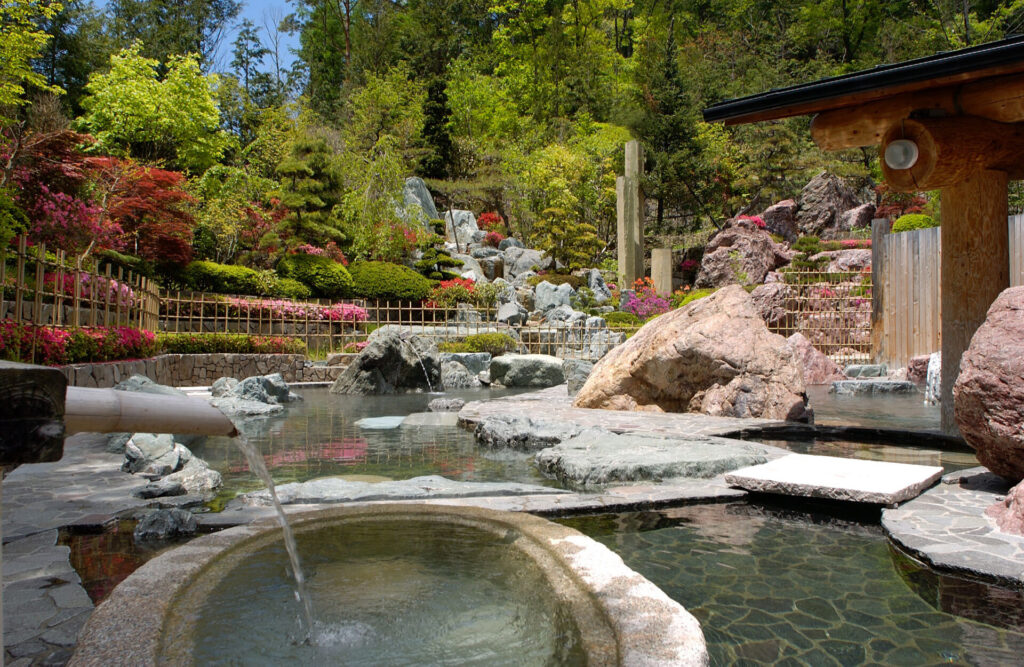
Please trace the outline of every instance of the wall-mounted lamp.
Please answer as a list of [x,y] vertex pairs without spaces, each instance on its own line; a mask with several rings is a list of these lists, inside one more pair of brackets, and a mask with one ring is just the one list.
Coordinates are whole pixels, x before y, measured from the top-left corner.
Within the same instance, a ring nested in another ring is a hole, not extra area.
[[884,154],[884,159],[886,163],[891,169],[898,170],[904,170],[909,169],[915,165],[919,156],[919,149],[916,143],[907,139],[899,139],[893,141],[886,146]]

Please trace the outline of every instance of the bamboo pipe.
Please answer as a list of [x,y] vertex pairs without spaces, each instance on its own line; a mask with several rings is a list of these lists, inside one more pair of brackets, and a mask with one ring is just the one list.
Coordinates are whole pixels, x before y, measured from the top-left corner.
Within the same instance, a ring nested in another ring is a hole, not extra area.
[[232,421],[218,409],[200,398],[182,397],[103,389],[67,387],[64,419],[66,435],[81,432],[97,432],[101,433],[128,432],[171,433],[189,435],[215,435],[234,436],[238,434]]

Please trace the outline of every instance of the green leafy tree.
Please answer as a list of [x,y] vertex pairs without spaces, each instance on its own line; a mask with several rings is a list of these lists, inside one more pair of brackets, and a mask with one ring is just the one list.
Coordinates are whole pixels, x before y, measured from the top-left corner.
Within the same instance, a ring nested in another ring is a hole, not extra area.
[[66,0],[61,11],[51,18],[39,20],[39,26],[51,37],[34,64],[35,70],[45,77],[47,84],[64,90],[66,94],[63,99],[67,108],[74,116],[82,112],[79,103],[90,73],[106,66],[113,47],[104,27],[103,16],[89,0]]
[[184,56],[195,54],[200,65],[207,71],[213,64],[213,58],[231,23],[238,15],[242,5],[241,0],[111,0],[108,9],[111,18],[109,28],[114,38],[123,48],[140,41],[144,46],[141,54],[162,62],[173,56]]
[[157,61],[140,55],[141,45],[136,44],[112,56],[110,71],[91,75],[82,104],[86,112],[77,122],[78,128],[97,137],[96,150],[135,157],[147,161],[164,161],[172,166],[199,173],[218,161],[232,142],[231,137],[220,129],[220,114],[214,95],[215,78],[203,75],[194,56],[171,56],[166,65],[167,72],[162,81],[157,75]]
[[544,210],[534,226],[532,238],[534,245],[542,249],[560,265],[569,270],[573,270],[590,266],[601,245],[594,226],[581,221],[565,209],[554,207]]
[[44,0],[5,0],[0,6],[0,26],[2,30],[0,41],[0,122],[5,124],[12,119],[4,117],[12,114],[12,110],[22,105],[27,86],[55,92],[61,92],[57,86],[47,84],[46,77],[32,69],[32,60],[40,56],[51,37],[39,28],[37,22],[51,20],[63,9],[60,3]]

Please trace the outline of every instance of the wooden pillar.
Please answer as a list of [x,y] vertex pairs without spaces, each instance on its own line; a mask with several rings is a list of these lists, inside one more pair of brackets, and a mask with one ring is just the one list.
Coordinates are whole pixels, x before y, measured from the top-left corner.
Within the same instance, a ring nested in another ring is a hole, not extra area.
[[1008,237],[1008,176],[1004,171],[983,170],[942,189],[941,266],[942,336],[942,365],[941,388],[942,428],[946,433],[958,433],[954,415],[952,389],[959,372],[961,358],[977,328],[983,323],[988,309],[998,295],[1009,286]]
[[887,363],[889,351],[885,347],[885,303],[884,276],[887,269],[884,262],[885,254],[882,247],[885,237],[890,233],[890,221],[885,218],[872,220],[872,289],[871,293],[872,299],[871,330],[872,358],[875,363]]
[[673,290],[672,267],[672,251],[668,248],[661,248],[657,249],[652,249],[652,264],[651,275],[656,291],[663,296],[667,296],[671,294]]
[[625,145],[625,175],[616,180],[618,261],[620,288],[625,289],[631,287],[634,281],[644,275],[643,232],[643,217],[644,199],[641,188],[641,181],[643,170],[643,152],[639,142],[632,140]]

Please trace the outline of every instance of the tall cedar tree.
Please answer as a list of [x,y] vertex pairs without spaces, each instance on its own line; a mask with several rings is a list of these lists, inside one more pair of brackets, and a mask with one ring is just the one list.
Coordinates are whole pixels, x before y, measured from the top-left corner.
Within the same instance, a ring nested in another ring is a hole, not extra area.
[[421,159],[419,171],[426,178],[444,179],[449,177],[453,156],[454,145],[448,130],[451,114],[445,89],[447,85],[443,78],[438,77],[432,80],[428,87],[423,109],[424,113],[424,122],[422,136],[429,152]]

